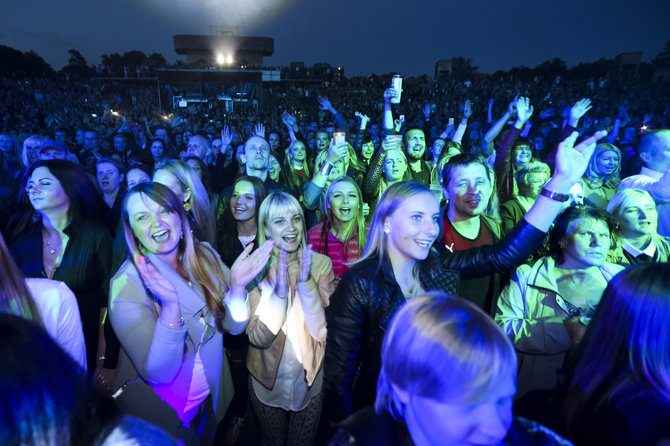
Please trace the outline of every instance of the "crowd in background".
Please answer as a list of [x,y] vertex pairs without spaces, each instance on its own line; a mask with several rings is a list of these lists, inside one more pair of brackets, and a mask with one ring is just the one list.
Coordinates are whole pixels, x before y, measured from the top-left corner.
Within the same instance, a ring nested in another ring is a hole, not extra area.
[[[227,110],[217,102],[159,111],[157,84],[143,80],[84,79],[79,77],[3,78],[0,93],[0,260],[3,265],[0,311],[34,321],[67,353],[41,364],[66,364],[57,377],[77,392],[64,398],[56,380],[34,372],[28,338],[42,334],[5,317],[5,354],[28,358],[15,367],[36,378],[20,383],[27,395],[39,387],[39,399],[60,408],[67,425],[27,403],[20,392],[4,392],[18,409],[0,431],[0,443],[43,444],[114,444],[114,435],[151,438],[164,444],[379,444],[496,444],[655,444],[670,437],[670,341],[663,334],[670,321],[670,286],[667,282],[670,249],[670,102],[664,85],[620,81],[608,76],[579,80],[550,75],[522,81],[512,76],[474,76],[468,80],[422,77],[403,79],[402,89],[392,87],[391,76],[345,77],[327,71],[328,82],[294,80],[263,85],[258,96]],[[19,381],[22,372],[1,372],[0,381]],[[80,411],[95,406],[88,429]]]

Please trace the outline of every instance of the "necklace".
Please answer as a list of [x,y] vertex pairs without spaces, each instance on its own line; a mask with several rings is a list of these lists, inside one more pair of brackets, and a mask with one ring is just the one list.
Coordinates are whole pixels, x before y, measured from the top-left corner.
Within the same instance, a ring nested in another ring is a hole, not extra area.
[[54,255],[56,254],[57,250],[53,247],[51,246],[51,242],[46,236],[46,234],[44,234],[43,237],[46,245],[48,249],[49,254]]

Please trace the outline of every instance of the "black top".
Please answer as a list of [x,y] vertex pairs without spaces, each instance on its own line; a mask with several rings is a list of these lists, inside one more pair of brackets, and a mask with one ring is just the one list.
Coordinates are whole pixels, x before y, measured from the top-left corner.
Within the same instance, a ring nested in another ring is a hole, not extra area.
[[[105,226],[89,220],[79,220],[69,224],[64,232],[69,238],[60,265],[54,270],[52,279],[64,282],[76,296],[81,317],[86,346],[89,371],[94,371],[97,352],[98,330],[100,314],[100,309],[107,306],[111,273],[112,245],[111,235]],[[10,252],[25,277],[42,278],[47,277],[44,269],[42,255],[43,249],[41,220],[28,228],[25,234],[18,237],[10,247]]]

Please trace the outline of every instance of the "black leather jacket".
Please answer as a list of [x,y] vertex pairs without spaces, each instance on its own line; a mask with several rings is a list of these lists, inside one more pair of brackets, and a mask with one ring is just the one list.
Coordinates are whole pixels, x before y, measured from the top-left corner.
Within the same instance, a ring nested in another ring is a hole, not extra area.
[[[381,364],[381,347],[384,334],[394,314],[406,301],[401,289],[396,280],[389,260],[384,258],[379,267],[379,258],[370,258],[354,266],[346,272],[331,298],[326,313],[328,331],[324,366],[325,416],[332,421],[339,421],[361,408],[373,405],[376,394],[376,384]],[[520,265],[543,239],[546,234],[522,220],[508,235],[496,244],[451,253],[440,247],[444,243],[437,243],[438,253],[431,252],[426,260],[419,262],[419,279],[425,291],[440,291],[450,294],[458,294],[459,277],[467,278],[506,272]]]

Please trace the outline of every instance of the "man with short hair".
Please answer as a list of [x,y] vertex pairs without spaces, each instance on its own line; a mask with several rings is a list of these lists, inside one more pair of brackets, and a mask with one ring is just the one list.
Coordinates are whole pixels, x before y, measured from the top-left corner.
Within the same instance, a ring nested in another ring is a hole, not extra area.
[[198,134],[194,134],[188,141],[187,146],[187,156],[194,156],[199,158],[207,164],[207,156],[210,151],[210,143],[209,139],[204,136]]
[[[245,166],[244,175],[257,177],[263,181],[269,193],[276,192],[283,192],[291,194],[290,190],[284,186],[272,180],[269,175],[268,170],[270,159],[270,145],[265,139],[259,136],[251,136],[245,143],[242,151],[239,155],[240,163]],[[221,192],[217,207],[217,225],[219,225],[222,218],[224,218],[228,203],[232,186],[228,186]]]
[[[492,244],[499,240],[501,233],[500,222],[487,213],[498,213],[491,209],[491,202],[494,179],[492,170],[488,166],[485,159],[477,154],[468,153],[456,155],[443,168],[443,193],[447,203],[443,213],[443,232],[436,242],[442,244],[446,250],[452,252]],[[500,291],[500,278],[496,274],[461,281],[461,294],[491,315],[495,311],[497,298]]]
[[634,188],[647,191],[653,198],[656,204],[658,215],[658,234],[665,236],[670,236],[670,129],[661,129],[644,134],[640,140],[638,150],[639,156],[644,164],[639,174],[623,179],[619,185],[619,189],[628,188]]
[[408,167],[408,172],[412,180],[425,185],[430,185],[431,176],[430,175],[431,169],[423,159],[426,147],[424,130],[417,128],[410,128],[403,134],[403,144],[407,155]]

